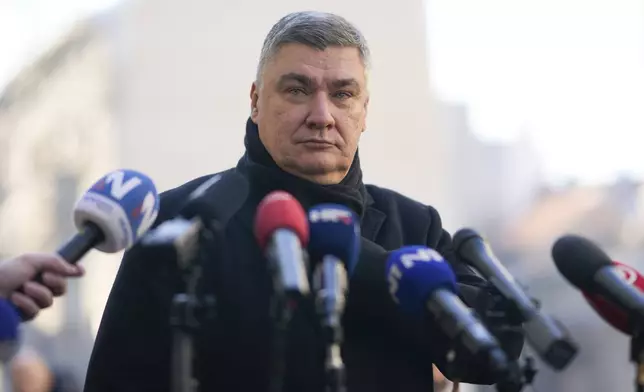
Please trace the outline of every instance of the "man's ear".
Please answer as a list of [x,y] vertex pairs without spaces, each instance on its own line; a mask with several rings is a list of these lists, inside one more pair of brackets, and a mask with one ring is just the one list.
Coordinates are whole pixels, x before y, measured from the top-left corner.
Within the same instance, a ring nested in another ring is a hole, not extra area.
[[365,99],[364,106],[364,112],[365,110],[364,117],[362,133],[366,131],[366,121],[368,110],[369,102],[370,98],[369,96]]
[[251,108],[251,112],[250,116],[251,120],[255,123],[257,123],[257,118],[259,114],[258,103],[259,98],[258,93],[259,93],[258,89],[257,82],[253,82],[250,90]]

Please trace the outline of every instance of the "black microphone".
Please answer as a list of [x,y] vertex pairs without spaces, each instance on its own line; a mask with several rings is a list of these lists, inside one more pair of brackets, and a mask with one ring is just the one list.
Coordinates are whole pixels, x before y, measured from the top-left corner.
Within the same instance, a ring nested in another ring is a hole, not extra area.
[[624,279],[623,274],[618,267],[614,264],[609,256],[593,242],[583,237],[572,235],[566,235],[557,240],[552,249],[552,257],[559,272],[573,285],[586,293],[600,295],[610,300],[634,317],[644,322],[644,294]]
[[248,195],[248,183],[242,175],[232,170],[212,176],[199,185],[190,195],[176,217],[165,221],[142,238],[141,244],[150,259],[172,260],[176,262],[182,275],[182,284],[173,297],[171,306],[170,323],[173,330],[171,376],[172,391],[193,391],[196,385],[193,376],[193,356],[194,351],[193,338],[199,327],[201,318],[213,318],[215,299],[212,295],[201,295],[196,291],[202,276],[203,259],[213,255],[207,254],[206,249],[218,248],[219,242],[224,241],[223,230],[230,219],[242,206]]
[[182,269],[188,268],[190,263],[196,256],[198,249],[198,235],[205,228],[217,233],[221,231],[226,224],[241,207],[248,197],[248,181],[240,174],[233,171],[227,171],[212,176],[197,187],[189,196],[187,201],[180,210],[176,217],[165,221],[142,238],[141,243],[144,247],[155,250],[159,257],[167,257],[171,255],[175,258]]
[[556,320],[541,313],[532,299],[528,296],[515,279],[496,257],[488,244],[481,235],[471,229],[461,229],[454,236],[454,249],[458,257],[481,273],[512,305],[523,320],[523,329],[528,342],[531,346],[543,360],[556,370],[562,370],[574,359],[578,350],[577,344],[573,342],[565,328]]
[[182,209],[180,215],[188,219],[198,216],[205,221],[210,220],[216,221],[216,224],[224,226],[242,206],[246,200],[249,192],[249,185],[247,180],[244,176],[233,169],[212,176],[193,191],[190,195],[187,202]]
[[635,391],[644,391],[644,336],[642,332],[642,323],[644,319],[644,296],[639,290],[623,273],[622,269],[615,265],[605,252],[598,245],[583,237],[572,235],[567,235],[558,239],[552,247],[552,256],[558,270],[570,283],[583,291],[584,293],[598,295],[606,298],[625,311],[628,316],[628,326],[632,334],[630,353],[630,359],[636,366]]

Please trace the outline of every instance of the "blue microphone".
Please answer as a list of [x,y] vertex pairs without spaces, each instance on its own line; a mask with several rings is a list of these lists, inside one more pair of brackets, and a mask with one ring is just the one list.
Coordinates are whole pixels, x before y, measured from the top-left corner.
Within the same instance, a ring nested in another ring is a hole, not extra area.
[[21,319],[19,314],[13,304],[6,299],[0,297],[0,362],[4,363],[9,361],[17,352],[19,348],[19,327]]
[[358,260],[360,248],[361,233],[360,232],[360,223],[356,214],[350,209],[342,205],[336,204],[320,204],[313,207],[309,210],[310,238],[308,249],[309,254],[311,258],[321,260],[324,256],[329,255],[333,256],[344,262],[349,272],[352,273]]
[[352,272],[358,260],[361,238],[359,220],[355,213],[345,206],[334,204],[321,204],[310,208],[309,213],[309,222],[310,238],[308,248],[310,258],[315,269],[313,276],[313,288],[316,295],[316,302],[327,344],[326,365],[326,373],[327,391],[345,391],[345,379],[344,366],[341,355],[340,348],[343,338],[342,334],[341,319],[345,306],[345,298],[348,286],[347,269]]
[[422,315],[426,310],[430,312],[445,334],[451,339],[460,343],[473,356],[482,358],[489,366],[490,370],[499,375],[506,375],[508,371],[508,359],[498,342],[467,306],[457,297],[457,286],[455,274],[449,265],[439,253],[434,250],[421,246],[407,246],[392,252],[387,260],[386,273],[390,292],[394,301],[399,304],[402,310],[413,315]]
[[336,204],[321,204],[313,207],[308,211],[310,236],[308,247],[309,256],[315,269],[313,276],[313,285],[316,292],[318,309],[323,319],[323,326],[337,330],[340,324],[340,319],[344,309],[346,292],[348,287],[346,268],[351,272],[358,260],[360,243],[360,230],[359,221],[355,213],[347,207]]
[[78,201],[74,210],[74,222],[79,232],[57,252],[70,263],[75,263],[91,249],[95,248],[106,253],[115,253],[130,247],[149,230],[154,223],[159,212],[160,200],[157,190],[151,179],[137,171],[124,169],[109,173],[96,182]]
[[[111,172],[104,176],[91,186],[89,190],[77,201],[73,213],[74,223],[79,232],[58,249],[57,253],[65,260],[70,263],[75,264],[93,248],[108,253],[116,253],[130,247],[150,229],[157,217],[160,205],[159,195],[151,179],[142,173],[132,170],[123,169]],[[40,273],[33,279],[42,283],[42,277]]]

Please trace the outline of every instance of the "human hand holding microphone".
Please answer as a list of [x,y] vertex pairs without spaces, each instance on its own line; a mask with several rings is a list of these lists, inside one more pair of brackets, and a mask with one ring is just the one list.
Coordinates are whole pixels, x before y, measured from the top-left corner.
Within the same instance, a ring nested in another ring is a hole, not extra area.
[[[35,317],[40,310],[53,305],[53,298],[63,295],[66,291],[66,278],[83,276],[85,270],[80,266],[71,264],[62,259],[59,255],[43,253],[26,253],[19,256],[0,262],[0,298],[11,301],[29,319]],[[33,281],[37,276],[41,276],[40,282]]]
[[22,320],[32,320],[39,311],[52,305],[54,296],[59,296],[65,293],[65,278],[83,276],[83,269],[75,264],[93,248],[109,253],[115,253],[128,248],[134,244],[153,224],[159,209],[159,197],[152,180],[143,174],[132,170],[118,170],[109,173],[97,181],[78,201],[74,209],[73,219],[78,231],[54,254],[26,254],[15,259],[7,261],[5,267],[7,271],[0,274],[0,292],[11,299],[21,313]]

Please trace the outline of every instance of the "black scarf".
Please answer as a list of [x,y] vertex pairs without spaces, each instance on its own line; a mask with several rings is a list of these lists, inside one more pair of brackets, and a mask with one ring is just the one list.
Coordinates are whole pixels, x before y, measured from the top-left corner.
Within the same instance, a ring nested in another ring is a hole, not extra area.
[[324,203],[334,203],[343,205],[350,208],[361,217],[363,217],[367,202],[371,200],[366,192],[362,179],[362,173],[358,153],[356,153],[354,160],[346,176],[339,184],[327,185],[318,184],[298,177],[284,171],[276,164],[264,146],[260,139],[257,125],[248,119],[246,127],[245,142],[246,152],[237,164],[237,169],[249,179],[252,194],[262,198],[268,193],[274,190],[283,190],[291,194],[301,203],[305,210],[317,204]]

